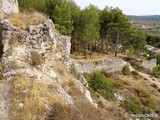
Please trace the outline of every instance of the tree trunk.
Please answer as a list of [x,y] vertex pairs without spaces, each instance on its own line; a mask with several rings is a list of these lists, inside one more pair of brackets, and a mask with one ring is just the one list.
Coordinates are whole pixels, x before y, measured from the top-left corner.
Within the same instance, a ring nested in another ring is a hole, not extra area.
[[87,56],[88,52],[87,54],[88,49],[88,45],[86,43],[84,46],[84,54],[86,60],[87,58]]
[[104,52],[104,39],[102,37],[101,42],[101,51]]
[[107,31],[106,38],[106,50],[108,54],[108,37],[109,33]]
[[71,51],[70,51],[72,55],[73,51],[73,39],[71,39]]
[[118,51],[118,42],[119,36],[119,32],[118,30],[116,35],[115,42],[115,57],[117,57]]

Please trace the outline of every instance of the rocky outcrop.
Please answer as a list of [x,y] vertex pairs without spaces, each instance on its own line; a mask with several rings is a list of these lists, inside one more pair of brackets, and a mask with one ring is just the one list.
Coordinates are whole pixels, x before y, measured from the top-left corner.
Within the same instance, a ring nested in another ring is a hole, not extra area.
[[[0,32],[1,38],[0,38],[3,49],[3,54],[1,60],[4,67],[2,78],[5,80],[11,80],[18,79],[19,76],[27,76],[30,78],[34,78],[46,83],[54,83],[59,84],[58,75],[64,73],[58,73],[62,71],[56,71],[56,70],[55,66],[59,67],[60,64],[65,64],[60,67],[66,67],[60,69],[71,70],[69,69],[71,65],[70,56],[70,47],[71,49],[70,37],[64,36],[57,32],[52,21],[50,20],[46,20],[45,22],[38,25],[30,25],[27,30],[22,30],[19,28],[10,24],[8,20],[7,19],[0,21]],[[56,96],[57,95],[63,96],[67,103],[70,104],[74,104],[74,103],[71,96],[59,85],[58,84]],[[83,84],[85,83],[78,82],[78,87],[80,90],[93,105],[95,105],[91,97],[90,93],[87,89],[87,86]]]
[[33,25],[29,26],[28,30],[25,31],[21,29],[10,24],[8,20],[2,20],[0,23],[1,40],[3,47],[3,51],[4,53],[2,57],[2,64],[5,66],[4,69],[3,77],[6,79],[10,79],[14,78],[17,74],[26,74],[30,77],[37,77],[39,80],[52,81],[56,78],[56,74],[53,69],[53,65],[56,60],[60,60],[67,64],[68,65],[69,64],[70,46],[70,38],[65,36],[63,36],[57,33],[51,20],[47,20],[43,23],[38,25]]

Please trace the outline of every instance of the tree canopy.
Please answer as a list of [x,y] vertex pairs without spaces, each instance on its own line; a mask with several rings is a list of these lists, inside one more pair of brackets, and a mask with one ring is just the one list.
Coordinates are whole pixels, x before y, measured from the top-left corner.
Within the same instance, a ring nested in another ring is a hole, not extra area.
[[[118,8],[111,8],[107,6],[102,10],[101,10],[97,7],[93,5],[89,5],[89,6],[82,10],[80,8],[74,1],[75,0],[37,0],[19,0],[19,4],[20,8],[21,11],[30,9],[34,9],[40,12],[47,14],[53,21],[57,30],[59,30],[62,34],[66,35],[71,36],[72,49],[71,50],[72,52],[76,51],[77,48],[74,46],[78,45],[82,48],[85,54],[86,57],[87,55],[87,50],[92,51],[99,51],[99,47],[100,47],[102,52],[108,51],[109,42],[110,43],[112,43],[112,47],[114,48],[114,51],[116,57],[119,50],[119,45],[123,46],[123,48],[127,49],[131,47],[137,50],[143,49],[146,43],[146,39],[145,34],[136,28],[134,28],[130,22],[125,14]],[[106,45],[106,50],[105,48]]]

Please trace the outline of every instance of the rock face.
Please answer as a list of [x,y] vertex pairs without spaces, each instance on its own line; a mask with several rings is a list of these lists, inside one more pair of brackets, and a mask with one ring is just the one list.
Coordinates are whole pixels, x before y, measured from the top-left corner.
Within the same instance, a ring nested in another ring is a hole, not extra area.
[[152,70],[157,64],[157,59],[152,59],[150,60],[142,60],[141,64],[140,62],[140,66],[141,66],[151,71],[152,71]]
[[1,14],[5,14],[18,13],[19,12],[18,7],[18,1],[16,0],[0,0],[0,12]]
[[123,60],[118,58],[117,59],[111,60],[104,60],[89,62],[77,62],[75,63],[75,67],[78,72],[82,74],[83,73],[93,73],[95,71],[99,70],[103,70],[107,72],[111,72],[122,71],[123,67],[128,63]]
[[43,23],[38,25],[33,25],[29,26],[28,30],[25,31],[21,29],[10,24],[8,20],[5,19],[0,22],[0,28],[1,40],[3,47],[3,51],[4,53],[2,57],[2,63],[5,67],[4,68],[3,78],[8,79],[13,79],[16,75],[17,74],[26,74],[30,77],[35,77],[39,79],[39,80],[52,81],[57,78],[56,74],[53,69],[53,65],[56,64],[55,61],[59,60],[64,62],[67,65],[69,65],[70,45],[70,38],[65,36],[63,36],[56,32],[54,25],[51,20],[47,20]]

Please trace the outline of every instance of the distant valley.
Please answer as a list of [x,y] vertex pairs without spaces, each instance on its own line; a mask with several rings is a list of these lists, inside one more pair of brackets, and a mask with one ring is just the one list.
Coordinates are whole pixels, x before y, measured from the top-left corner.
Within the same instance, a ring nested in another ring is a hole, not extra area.
[[143,29],[142,30],[146,33],[150,35],[159,36],[160,36],[160,15],[155,15],[141,16],[127,15],[128,19],[132,21],[133,25],[137,28]]

